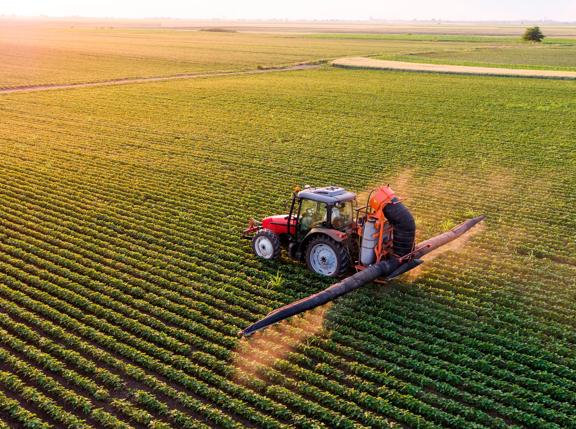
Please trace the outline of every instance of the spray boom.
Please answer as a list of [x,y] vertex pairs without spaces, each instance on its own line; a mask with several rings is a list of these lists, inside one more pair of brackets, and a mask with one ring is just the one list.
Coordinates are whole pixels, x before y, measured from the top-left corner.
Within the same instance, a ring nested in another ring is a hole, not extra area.
[[443,246],[461,236],[485,219],[485,215],[468,220],[460,224],[449,231],[429,239],[415,246],[414,250],[399,258],[390,258],[371,265],[351,276],[346,278],[322,291],[284,306],[273,311],[265,317],[238,333],[242,336],[250,335],[273,324],[303,312],[322,305],[354,290],[364,286],[368,283],[379,278],[390,280],[413,269],[423,262],[420,258],[438,248]]

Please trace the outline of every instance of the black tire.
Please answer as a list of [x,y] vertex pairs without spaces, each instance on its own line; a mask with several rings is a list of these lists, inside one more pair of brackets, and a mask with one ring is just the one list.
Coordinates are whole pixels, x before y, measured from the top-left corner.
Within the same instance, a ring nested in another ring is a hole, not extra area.
[[[349,251],[346,246],[324,235],[319,236],[311,239],[306,248],[305,260],[308,267],[312,272],[322,275],[332,277],[339,277],[347,273],[351,266],[351,259]],[[323,257],[324,253],[324,259],[329,261],[324,266],[322,262]]]
[[255,255],[263,259],[270,260],[276,259],[280,256],[281,250],[281,244],[278,235],[267,229],[262,229],[255,234],[255,235],[252,239],[252,249]]

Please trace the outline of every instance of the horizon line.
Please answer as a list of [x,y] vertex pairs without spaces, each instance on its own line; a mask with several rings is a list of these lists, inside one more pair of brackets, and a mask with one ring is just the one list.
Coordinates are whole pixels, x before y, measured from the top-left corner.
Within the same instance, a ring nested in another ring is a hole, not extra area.
[[576,25],[576,21],[562,21],[544,18],[537,19],[491,20],[460,20],[435,18],[425,19],[392,19],[380,18],[352,19],[324,18],[320,19],[308,18],[295,19],[281,18],[222,18],[218,17],[206,18],[176,17],[164,16],[139,17],[95,16],[68,15],[64,16],[36,15],[0,14],[0,18],[18,19],[64,20],[68,19],[91,20],[99,20],[118,21],[122,20],[141,21],[153,21],[164,20],[204,22],[208,21],[221,22],[242,22],[246,23],[253,22],[264,23],[268,22],[295,23],[367,23],[365,22],[393,24],[411,23],[456,24],[518,24],[537,23],[563,25]]

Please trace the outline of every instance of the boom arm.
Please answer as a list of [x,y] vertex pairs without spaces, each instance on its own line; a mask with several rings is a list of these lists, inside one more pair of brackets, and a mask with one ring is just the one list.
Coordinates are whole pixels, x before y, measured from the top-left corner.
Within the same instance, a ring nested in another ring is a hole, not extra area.
[[485,219],[485,216],[480,216],[464,222],[449,231],[418,244],[413,252],[403,257],[390,259],[379,262],[333,285],[322,291],[282,307],[271,312],[267,316],[239,332],[239,335],[250,335],[257,331],[287,318],[322,305],[354,290],[359,288],[380,277],[391,279],[412,269],[422,263],[419,258],[444,245],[463,235],[478,223]]

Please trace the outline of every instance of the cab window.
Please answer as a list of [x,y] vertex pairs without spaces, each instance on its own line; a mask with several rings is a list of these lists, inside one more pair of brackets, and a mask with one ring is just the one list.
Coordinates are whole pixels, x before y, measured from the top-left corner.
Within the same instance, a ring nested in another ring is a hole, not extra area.
[[352,223],[354,219],[354,208],[353,201],[346,201],[337,203],[332,207],[331,218],[332,226],[335,228],[339,228],[344,227]]
[[300,232],[306,232],[315,227],[321,226],[327,219],[327,209],[325,203],[318,202],[306,199],[301,202],[300,216],[299,221],[299,228]]

